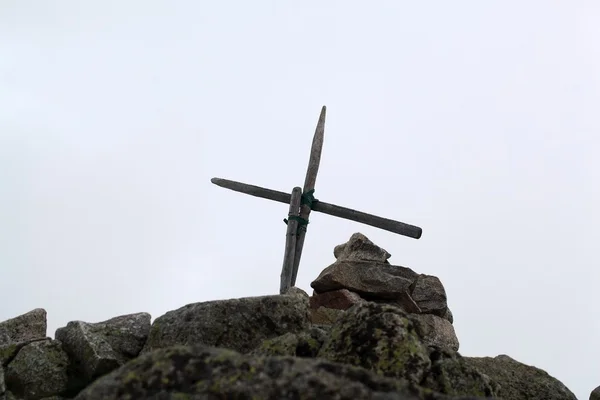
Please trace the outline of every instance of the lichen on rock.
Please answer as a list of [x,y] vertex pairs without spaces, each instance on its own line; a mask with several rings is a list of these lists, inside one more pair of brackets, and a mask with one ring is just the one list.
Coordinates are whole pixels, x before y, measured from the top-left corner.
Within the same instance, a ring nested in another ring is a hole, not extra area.
[[297,294],[264,296],[214,301],[190,304],[165,314],[154,321],[145,347],[144,352],[175,345],[188,345],[199,344],[229,348],[243,353],[247,353],[255,349],[265,339],[276,337],[289,332],[293,333],[305,330],[309,325],[308,296],[303,296]]
[[499,385],[472,365],[464,358],[457,353],[440,350],[442,351],[435,350],[430,356],[432,360],[432,364],[425,378],[421,383],[421,386],[449,395],[472,395],[484,397],[496,396],[498,391]]
[[69,359],[60,341],[48,339],[43,341],[37,341],[24,346],[6,368],[5,374],[6,386],[10,387],[11,393],[19,397],[31,400],[39,399],[50,396],[63,394],[68,389],[68,381],[67,368],[69,364]]
[[464,357],[466,362],[499,384],[498,397],[514,400],[577,400],[576,396],[563,384],[558,380],[539,368],[527,365],[517,361],[506,355],[501,355],[494,357]]
[[44,309],[38,308],[0,323],[0,364],[6,366],[16,355],[19,350],[26,345],[33,342],[46,339],[47,324],[46,320],[47,314]]
[[146,398],[179,399],[193,398],[202,399],[322,399],[355,400],[377,399],[382,400],[457,400],[409,385],[405,381],[384,377],[361,368],[323,360],[292,357],[259,357],[240,354],[234,351],[201,346],[174,346],[147,353],[130,362],[123,367],[99,379],[78,395],[75,400],[91,400],[142,399]]
[[269,356],[284,356],[311,357],[316,357],[327,336],[327,332],[323,329],[313,325],[308,331],[297,333],[287,333],[278,337],[264,340],[262,344],[250,354]]
[[382,375],[398,378],[404,378],[416,384],[422,380],[431,364],[426,346],[421,342],[414,324],[401,309],[388,305],[369,303],[353,306],[332,326],[329,336],[319,352],[318,356],[329,360],[363,367]]

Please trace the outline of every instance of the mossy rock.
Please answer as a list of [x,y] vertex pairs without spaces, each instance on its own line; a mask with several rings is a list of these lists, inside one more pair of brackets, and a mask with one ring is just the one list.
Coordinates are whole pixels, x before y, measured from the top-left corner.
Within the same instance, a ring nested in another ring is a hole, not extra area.
[[49,339],[31,343],[23,347],[5,369],[5,380],[6,388],[19,398],[36,399],[63,394],[68,388],[68,371],[69,359],[60,341]]
[[257,348],[264,340],[276,337],[289,332],[294,333],[300,332],[309,328],[308,296],[301,295],[298,290],[292,290],[290,295],[274,295],[213,301],[189,304],[176,310],[170,311],[154,321],[142,353],[162,348],[166,348],[176,345],[203,345],[228,348],[243,353],[249,353]]
[[388,305],[369,302],[361,305],[356,305],[347,310],[344,315],[332,327],[328,338],[319,352],[318,356],[329,360],[363,367],[382,375],[398,378],[405,378],[416,384],[420,383],[431,365],[427,348],[421,341],[414,324],[400,308]]
[[316,357],[321,347],[326,339],[326,331],[317,327],[311,327],[308,331],[295,334],[289,333],[270,339],[266,340],[251,354],[269,356],[286,356],[309,357]]
[[166,399],[218,399],[222,398],[239,399],[322,399],[357,400],[366,399],[409,400],[445,400],[450,398],[409,385],[404,381],[381,376],[362,368],[316,359],[293,357],[266,357],[243,355],[231,350],[200,346],[175,346],[170,348],[157,350],[143,355],[96,381],[77,396],[76,400],[157,398]]
[[482,372],[498,383],[499,387],[497,393],[500,398],[513,400],[577,400],[576,396],[561,382],[557,379],[551,376],[545,371],[535,367],[527,365],[517,361],[506,355],[500,355],[496,357],[464,357],[465,361],[470,365]]
[[432,360],[432,365],[426,377],[421,383],[422,386],[445,394],[454,395],[475,395],[485,397],[497,396],[498,387],[497,383],[493,381],[486,375],[482,373],[472,365],[464,358],[457,353],[443,352],[434,351],[430,356]]

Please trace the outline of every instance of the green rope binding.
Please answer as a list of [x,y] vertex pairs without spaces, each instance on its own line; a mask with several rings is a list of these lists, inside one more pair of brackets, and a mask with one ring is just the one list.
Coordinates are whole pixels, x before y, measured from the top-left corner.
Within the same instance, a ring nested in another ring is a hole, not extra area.
[[[313,189],[301,195],[301,204],[306,205],[312,209],[313,205],[318,201],[314,196],[315,189]],[[309,220],[299,216],[289,215],[288,218],[283,220],[287,225],[289,220],[294,220],[298,222],[298,232],[302,230],[306,231]]]
[[298,222],[298,227],[297,232],[299,232],[302,228],[305,232],[306,230],[306,226],[308,225],[309,221],[299,216],[289,215],[287,219],[282,220],[286,223],[287,226],[288,222],[288,218],[289,220],[294,220]]
[[312,209],[314,204],[315,203],[319,201],[314,197],[314,193],[315,189],[311,189],[311,190],[301,195],[301,204],[306,205],[310,208]]
[[284,219],[284,221],[287,225],[288,223],[288,219],[291,220],[294,220],[298,222],[299,224],[299,226],[303,226],[308,225],[309,221],[299,216],[290,215],[287,219]]

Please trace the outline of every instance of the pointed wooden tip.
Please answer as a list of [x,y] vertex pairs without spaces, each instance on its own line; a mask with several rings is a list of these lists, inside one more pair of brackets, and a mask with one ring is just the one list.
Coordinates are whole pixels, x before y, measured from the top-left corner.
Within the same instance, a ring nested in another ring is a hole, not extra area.
[[326,116],[326,106],[323,106],[321,111],[317,125],[317,129],[315,133],[318,134],[323,134]]
[[211,183],[218,185],[219,185],[220,182],[221,184],[222,179],[218,178],[214,177],[216,178],[212,178],[211,181]]
[[326,114],[326,106],[323,106],[320,114],[319,121],[320,123],[324,123],[325,118]]

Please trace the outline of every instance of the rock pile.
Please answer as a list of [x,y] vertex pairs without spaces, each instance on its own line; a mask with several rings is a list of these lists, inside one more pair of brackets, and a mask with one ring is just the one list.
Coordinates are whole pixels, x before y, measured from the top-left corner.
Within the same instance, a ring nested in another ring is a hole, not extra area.
[[369,302],[393,305],[410,314],[411,318],[418,328],[423,339],[428,345],[458,351],[459,343],[452,325],[453,317],[447,303],[446,292],[440,280],[434,276],[416,273],[409,268],[391,265],[388,260],[391,256],[387,251],[377,246],[362,234],[354,233],[348,242],[335,247],[334,252],[336,262],[323,270],[316,280],[311,283],[314,292],[310,299],[311,320],[312,324],[332,324],[348,309],[354,305]]
[[389,254],[360,234],[354,234],[348,242],[334,249],[336,262],[324,270],[312,284],[315,293],[311,296],[294,287],[287,294],[195,303],[171,311],[151,322],[150,314],[144,313],[121,316],[99,323],[72,322],[57,330],[54,340],[46,337],[46,311],[39,309],[0,323],[0,400],[121,399],[305,399],[472,400],[485,398],[567,400],[576,398],[564,385],[541,370],[520,363],[506,356],[491,358],[470,358],[460,356],[445,291],[438,278],[389,264]]

